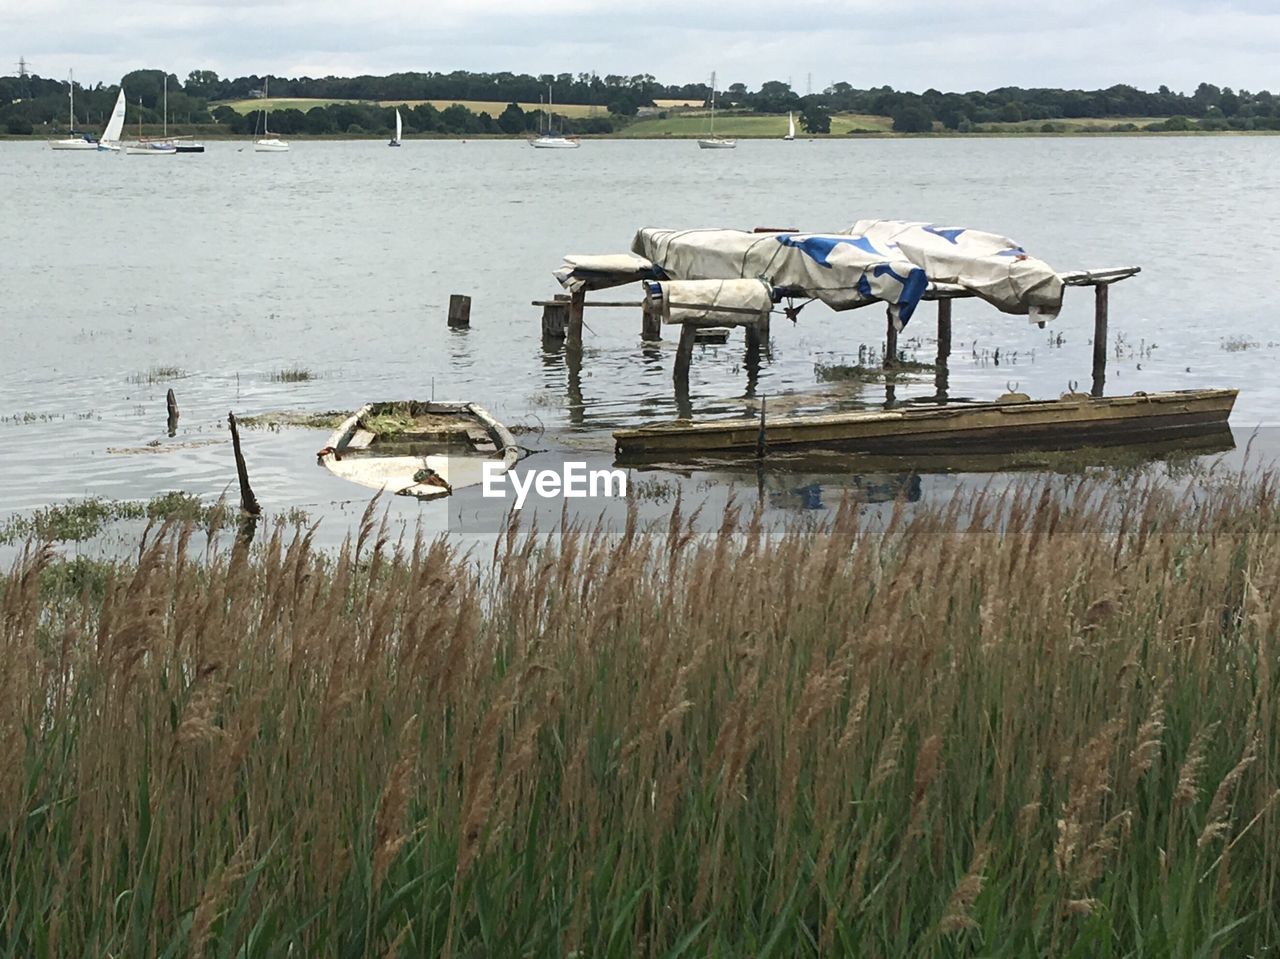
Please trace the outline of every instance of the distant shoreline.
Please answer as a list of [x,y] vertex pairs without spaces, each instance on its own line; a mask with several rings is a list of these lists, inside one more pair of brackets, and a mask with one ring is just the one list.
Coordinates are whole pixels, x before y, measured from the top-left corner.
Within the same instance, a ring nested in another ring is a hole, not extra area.
[[[1076,129],[1051,132],[1029,130],[1021,131],[937,131],[925,133],[903,133],[888,131],[853,132],[842,134],[798,134],[795,142],[812,141],[843,142],[861,140],[1045,139],[1110,138],[1148,139],[1152,138],[1269,137],[1280,135],[1280,130],[1115,131],[1104,129]],[[676,141],[694,142],[707,134],[627,135],[624,131],[608,134],[582,134],[575,137],[584,141]],[[532,135],[482,134],[459,135],[438,133],[405,134],[402,139],[408,142],[417,141],[532,140]],[[279,134],[290,142],[363,141],[387,142],[387,135],[359,134]],[[171,136],[192,136],[200,142],[241,142],[248,145],[258,138],[229,134],[209,134],[198,132],[191,134],[175,133]],[[44,143],[65,137],[65,133],[21,135],[0,132],[0,142]],[[732,139],[750,141],[781,140],[777,135],[731,134]],[[159,138],[161,133],[148,131],[146,137]]]

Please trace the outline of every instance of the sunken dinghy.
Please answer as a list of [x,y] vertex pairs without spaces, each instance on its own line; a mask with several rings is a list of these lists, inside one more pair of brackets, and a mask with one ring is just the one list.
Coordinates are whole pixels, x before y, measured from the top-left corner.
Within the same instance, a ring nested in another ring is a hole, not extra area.
[[656,454],[671,457],[755,451],[763,447],[770,451],[817,449],[904,455],[953,452],[992,453],[1031,450],[1061,450],[1198,436],[1225,429],[1238,392],[1232,389],[1136,393],[1130,396],[1099,397],[1071,392],[1055,400],[1032,400],[1024,394],[1008,394],[994,402],[912,405],[889,410],[871,410],[796,416],[695,421],[681,420],[614,432],[618,459],[641,460]]
[[486,463],[501,463],[500,473],[511,469],[520,458],[520,450],[509,430],[477,404],[404,401],[368,404],[344,421],[318,455],[319,462],[337,476],[363,486],[422,499],[433,499],[449,495],[457,489],[482,483]]

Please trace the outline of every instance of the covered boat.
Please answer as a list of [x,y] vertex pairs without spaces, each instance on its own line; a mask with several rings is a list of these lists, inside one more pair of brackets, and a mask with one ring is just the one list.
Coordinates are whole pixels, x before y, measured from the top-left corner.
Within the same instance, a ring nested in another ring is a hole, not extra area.
[[428,500],[449,495],[457,489],[482,483],[485,463],[498,461],[504,473],[519,461],[520,451],[509,430],[476,404],[405,401],[367,404],[341,424],[318,454],[319,462],[340,478],[371,488]]

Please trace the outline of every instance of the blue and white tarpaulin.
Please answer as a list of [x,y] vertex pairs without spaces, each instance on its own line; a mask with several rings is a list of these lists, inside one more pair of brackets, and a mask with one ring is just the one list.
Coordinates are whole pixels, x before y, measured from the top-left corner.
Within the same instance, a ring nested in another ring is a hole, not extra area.
[[762,278],[776,288],[815,297],[836,310],[853,309],[879,300],[887,303],[900,323],[906,323],[932,283],[956,285],[1008,313],[1031,315],[1035,321],[1054,318],[1061,309],[1063,282],[1054,270],[1006,237],[980,231],[890,220],[860,220],[844,233],[751,233],[726,229],[674,230],[648,228],[638,231],[631,248],[671,279]]
[[[812,296],[838,311],[884,301],[899,324],[905,324],[929,289],[951,289],[981,298],[1006,313],[1028,315],[1037,322],[1054,318],[1061,309],[1064,277],[1006,237],[975,230],[891,220],[860,220],[844,233],[755,233],[723,229],[676,230],[645,228],[636,233],[630,255],[568,257],[556,276],[570,290],[601,289],[643,279],[698,280],[761,279],[774,288],[774,295]],[[724,307],[732,305],[721,295]]]
[[664,324],[722,325],[754,325],[769,313],[773,305],[773,289],[767,282],[757,279],[731,279],[727,280],[698,280],[644,281],[646,292],[654,301]]

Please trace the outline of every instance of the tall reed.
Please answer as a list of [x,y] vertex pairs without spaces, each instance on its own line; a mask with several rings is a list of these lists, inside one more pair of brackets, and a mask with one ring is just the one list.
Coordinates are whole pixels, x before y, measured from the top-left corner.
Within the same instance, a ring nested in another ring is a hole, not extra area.
[[1271,476],[1177,494],[1161,489],[1031,485],[900,510],[876,524],[849,505],[823,525],[768,526],[760,514],[727,515],[718,533],[701,536],[679,500],[664,529],[565,526],[551,534],[511,529],[481,572],[446,541],[390,542],[372,506],[352,543],[332,554],[281,531],[257,549],[204,547],[190,527],[150,529],[128,564],[66,564],[32,543],[0,586],[0,954],[16,956],[980,955],[1257,954],[1280,939],[1277,687],[1280,513]]

